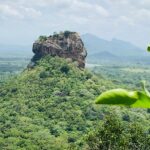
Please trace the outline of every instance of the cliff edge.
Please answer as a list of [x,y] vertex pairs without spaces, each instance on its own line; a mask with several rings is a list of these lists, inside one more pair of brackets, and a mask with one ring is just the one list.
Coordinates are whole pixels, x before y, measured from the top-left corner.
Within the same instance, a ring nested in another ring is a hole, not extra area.
[[78,63],[78,67],[80,68],[84,68],[85,66],[85,59],[87,55],[87,52],[84,46],[84,44],[81,38],[78,33],[74,32],[66,31],[65,32],[61,32],[58,34],[55,33],[55,34],[48,37],[44,36],[40,36],[38,40],[33,43],[33,48],[32,50],[35,55],[33,56],[32,61],[34,63],[38,60],[47,55],[56,56],[58,56],[64,58],[69,58],[73,61],[75,61]]

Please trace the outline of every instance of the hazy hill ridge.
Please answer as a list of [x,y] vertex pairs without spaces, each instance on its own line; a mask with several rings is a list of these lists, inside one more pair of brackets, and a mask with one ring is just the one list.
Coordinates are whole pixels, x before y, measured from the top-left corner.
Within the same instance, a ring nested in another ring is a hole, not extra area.
[[110,41],[105,40],[98,37],[94,35],[90,34],[84,34],[86,35],[82,35],[82,38],[85,44],[85,46],[87,49],[89,54],[92,55],[90,54],[100,53],[104,51],[107,52],[111,53],[112,55],[121,56],[138,56],[142,54],[143,55],[147,54],[145,52],[145,51],[131,43],[127,42],[117,39],[115,39],[115,38]]

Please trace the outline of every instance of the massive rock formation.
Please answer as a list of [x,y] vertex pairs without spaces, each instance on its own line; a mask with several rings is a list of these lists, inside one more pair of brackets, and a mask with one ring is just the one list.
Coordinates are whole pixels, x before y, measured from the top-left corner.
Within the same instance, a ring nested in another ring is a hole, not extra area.
[[42,36],[40,36],[38,40],[33,44],[33,51],[35,55],[34,56],[32,59],[32,62],[35,62],[44,56],[49,55],[53,56],[57,56],[65,58],[69,58],[73,61],[79,62],[78,63],[78,67],[83,68],[85,67],[85,59],[87,55],[87,52],[81,39],[78,33],[74,32],[65,31],[58,34],[54,34],[54,35],[48,37]]

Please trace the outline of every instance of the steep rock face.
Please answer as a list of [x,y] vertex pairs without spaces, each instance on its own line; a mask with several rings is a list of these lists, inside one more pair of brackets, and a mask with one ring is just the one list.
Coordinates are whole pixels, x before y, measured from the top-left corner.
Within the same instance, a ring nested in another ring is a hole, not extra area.
[[32,62],[35,62],[44,56],[49,55],[53,56],[57,56],[65,58],[69,58],[73,61],[79,62],[78,63],[78,67],[80,68],[84,68],[85,66],[85,59],[87,55],[87,52],[81,39],[78,33],[74,32],[64,31],[66,32],[64,32],[47,37],[43,36],[39,37],[39,38],[33,45],[33,51],[35,55],[34,56],[32,59]]

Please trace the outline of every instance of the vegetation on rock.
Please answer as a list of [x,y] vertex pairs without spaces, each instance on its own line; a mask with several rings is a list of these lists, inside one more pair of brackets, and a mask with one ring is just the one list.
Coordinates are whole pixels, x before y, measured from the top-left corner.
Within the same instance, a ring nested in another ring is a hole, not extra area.
[[35,55],[33,56],[32,61],[33,62],[35,63],[36,61],[41,59],[43,57],[49,55],[54,56],[58,56],[64,58],[69,58],[73,61],[75,61],[78,63],[78,67],[80,68],[84,68],[85,66],[85,59],[87,55],[87,52],[85,48],[81,38],[78,33],[74,32],[67,31],[63,32],[58,33],[60,34],[55,33],[52,35],[48,37],[44,36],[40,36],[38,40],[34,42],[32,51]]
[[39,36],[38,40],[39,42],[43,42],[47,40],[47,36]]

